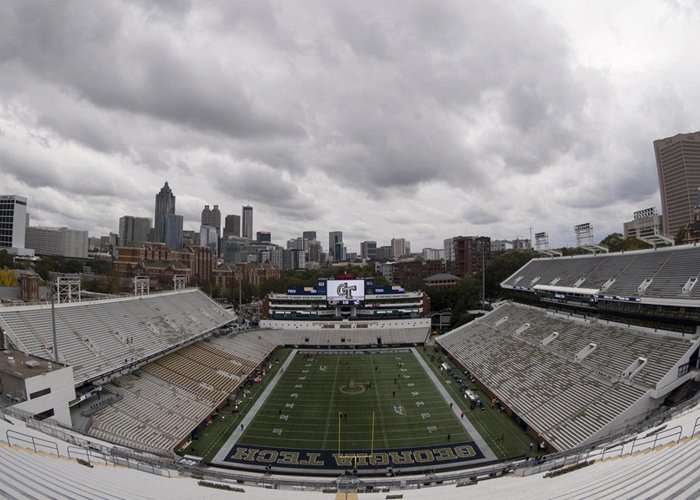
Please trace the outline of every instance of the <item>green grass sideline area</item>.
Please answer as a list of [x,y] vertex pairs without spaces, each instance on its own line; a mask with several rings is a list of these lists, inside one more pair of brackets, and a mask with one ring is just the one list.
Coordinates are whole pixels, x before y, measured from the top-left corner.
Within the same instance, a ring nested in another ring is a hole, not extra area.
[[[290,348],[277,348],[268,358],[265,373],[260,383],[249,382],[240,387],[234,401],[229,400],[214,414],[209,425],[204,425],[193,433],[195,437],[187,448],[180,451],[181,454],[193,455],[202,457],[204,463],[209,463],[243,419],[254,402],[267,386],[292,351]],[[238,411],[234,412],[234,406],[238,406]]]
[[299,469],[331,470],[452,466],[484,457],[448,404],[438,392],[414,354],[408,349],[299,351],[272,392],[226,457],[225,462],[248,468]]
[[[518,424],[497,405],[492,407],[492,403],[488,396],[463,375],[461,384],[457,382],[444,371],[439,368],[442,363],[446,363],[451,367],[459,370],[459,367],[449,362],[444,355],[440,354],[438,348],[430,346],[417,347],[417,349],[456,401],[458,401],[465,415],[471,422],[493,452],[500,458],[507,458],[527,455],[534,456],[541,454],[533,441]],[[470,401],[464,397],[463,391],[466,387],[477,395],[484,403],[484,408],[471,409]]]

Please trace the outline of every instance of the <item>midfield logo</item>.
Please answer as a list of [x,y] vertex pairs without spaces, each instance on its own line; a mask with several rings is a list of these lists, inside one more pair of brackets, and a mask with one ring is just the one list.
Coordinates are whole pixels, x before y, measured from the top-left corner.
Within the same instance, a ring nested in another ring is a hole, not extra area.
[[352,292],[357,290],[357,286],[353,285],[349,287],[347,281],[338,285],[337,289],[337,293],[339,296],[343,296],[348,300],[352,300],[353,297]]

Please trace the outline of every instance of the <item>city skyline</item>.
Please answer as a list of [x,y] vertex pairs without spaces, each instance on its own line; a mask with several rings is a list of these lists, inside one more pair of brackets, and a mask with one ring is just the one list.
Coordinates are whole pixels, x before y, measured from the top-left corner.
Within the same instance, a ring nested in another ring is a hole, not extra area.
[[187,230],[198,229],[202,206],[218,203],[222,216],[239,213],[243,204],[255,207],[255,230],[269,231],[279,245],[312,227],[320,235],[341,229],[348,252],[359,252],[361,241],[376,240],[381,247],[394,238],[406,238],[415,250],[440,247],[445,237],[487,235],[495,239],[529,238],[529,228],[549,233],[551,247],[574,246],[573,225],[590,221],[598,241],[621,228],[636,210],[661,206],[653,141],[700,130],[700,104],[694,96],[700,81],[700,68],[686,62],[700,44],[700,9],[695,2],[560,2],[536,0],[509,5],[493,2],[446,2],[429,7],[419,2],[353,4],[309,2],[304,9],[265,1],[239,5],[139,4],[99,4],[88,12],[71,3],[59,3],[48,9],[28,1],[0,6],[0,156],[0,182],[3,192],[27,197],[33,225],[87,230],[93,237],[117,231],[120,216],[153,217],[153,195],[166,179],[177,195],[177,210]]

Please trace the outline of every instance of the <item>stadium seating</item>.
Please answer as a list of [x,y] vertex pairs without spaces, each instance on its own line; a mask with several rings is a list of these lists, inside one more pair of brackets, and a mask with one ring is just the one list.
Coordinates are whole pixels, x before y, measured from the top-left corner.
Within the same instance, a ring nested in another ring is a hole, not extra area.
[[[601,289],[610,280],[614,280],[608,288],[601,291],[602,293],[627,297],[642,297],[688,299],[700,299],[700,287],[694,287],[689,294],[683,294],[683,287],[691,277],[700,277],[700,247],[683,246],[679,247],[662,248],[656,251],[645,250],[620,254],[583,255],[585,256],[534,259],[503,282],[503,287],[526,287],[531,288],[536,284]],[[652,281],[645,290],[639,292],[639,286],[650,277]]]
[[[60,358],[73,368],[76,384],[91,380],[194,339],[233,320],[233,316],[197,289],[187,290],[137,297],[55,305],[55,316]],[[52,359],[53,343],[51,309],[49,305],[0,308],[0,326],[18,349],[43,358]]]
[[106,391],[123,396],[119,401],[94,414],[89,434],[95,437],[137,448],[145,446],[165,450],[172,450],[201,422],[215,410],[275,348],[276,344],[258,340],[258,332],[247,332],[230,337],[212,338],[192,344],[146,365],[133,375],[127,375],[106,386]]
[[[606,427],[652,390],[663,390],[659,385],[668,373],[672,373],[692,345],[690,340],[645,333],[618,326],[604,325],[560,317],[544,311],[508,303],[478,321],[470,323],[438,338],[438,343],[445,349],[509,407],[557,448],[566,449],[580,444],[604,431]],[[623,372],[640,356],[648,360],[628,383],[623,380]],[[593,343],[596,347],[578,363],[574,361],[575,356]]]

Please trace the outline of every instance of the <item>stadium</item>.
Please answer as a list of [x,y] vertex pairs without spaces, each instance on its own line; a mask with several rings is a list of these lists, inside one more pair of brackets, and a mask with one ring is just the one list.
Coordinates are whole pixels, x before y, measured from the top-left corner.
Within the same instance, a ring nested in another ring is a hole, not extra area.
[[463,493],[522,498],[654,496],[694,497],[698,495],[700,432],[698,385],[700,341],[700,250],[692,245],[622,253],[533,259],[500,284],[505,299],[476,319],[439,337],[431,337],[428,299],[423,293],[376,285],[373,280],[341,275],[319,280],[315,287],[290,288],[286,294],[269,294],[263,305],[264,318],[256,329],[241,325],[238,317],[195,288],[90,301],[67,299],[55,304],[0,307],[0,328],[5,349],[0,356],[2,427],[0,489],[7,498],[217,498],[240,493],[249,498],[441,498]]

